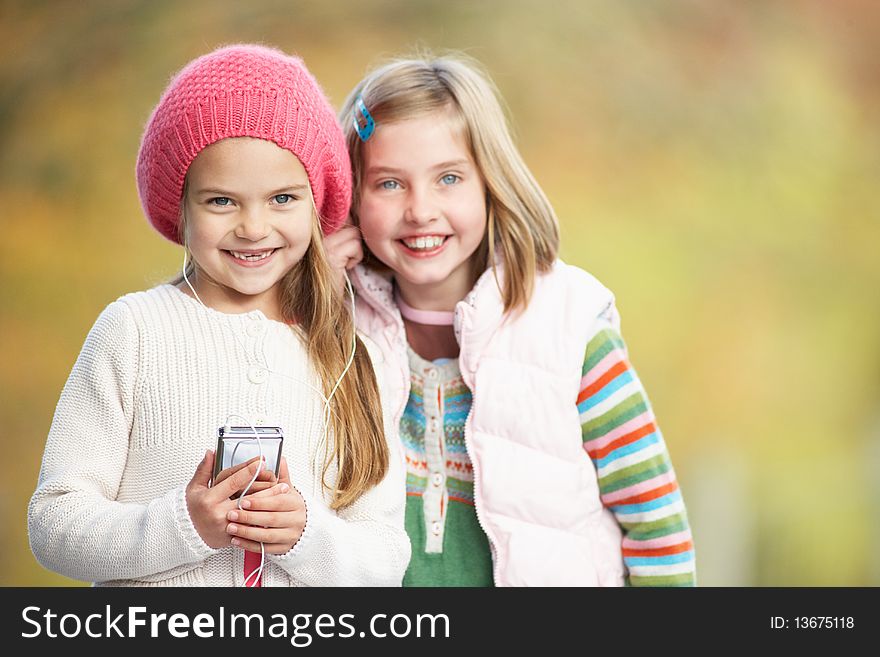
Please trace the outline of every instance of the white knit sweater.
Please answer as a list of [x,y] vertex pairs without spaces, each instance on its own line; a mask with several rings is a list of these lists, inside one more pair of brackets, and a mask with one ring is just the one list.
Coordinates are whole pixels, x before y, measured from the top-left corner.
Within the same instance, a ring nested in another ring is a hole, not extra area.
[[[299,542],[284,556],[268,555],[263,586],[400,585],[411,549],[404,528],[405,474],[396,440],[390,441],[391,465],[385,480],[340,513],[331,510],[317,474],[325,452],[320,448],[323,402],[307,384],[321,388],[301,341],[287,325],[267,319],[259,310],[234,316],[209,309],[169,284],[124,296],[104,309],[90,332],[61,395],[47,441],[38,486],[28,507],[29,544],[42,565],[68,577],[109,585],[243,586],[243,552],[237,548],[212,549],[203,542],[191,522],[185,501],[185,489],[206,449],[216,447],[217,430],[232,412],[256,424],[282,427],[291,480],[306,500],[307,524]],[[332,483],[336,471],[330,470],[327,483]]]

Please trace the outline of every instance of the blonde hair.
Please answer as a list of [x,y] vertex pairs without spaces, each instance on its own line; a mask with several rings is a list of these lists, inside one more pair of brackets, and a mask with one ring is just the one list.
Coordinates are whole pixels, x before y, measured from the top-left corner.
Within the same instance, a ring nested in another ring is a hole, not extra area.
[[[385,437],[379,393],[374,370],[365,346],[356,335],[352,316],[339,285],[326,257],[318,215],[313,211],[311,242],[303,257],[280,281],[280,302],[282,318],[305,342],[310,360],[318,374],[325,398],[329,396],[350,358],[353,339],[357,341],[353,362],[333,396],[327,430],[332,447],[327,453],[321,475],[322,485],[327,488],[326,475],[331,463],[336,463],[337,474],[332,491],[331,509],[340,509],[350,505],[384,478],[389,466],[389,450]],[[188,188],[185,183],[181,205],[181,220],[179,224],[180,242],[185,245],[186,215],[183,209]],[[191,257],[187,277],[199,267]],[[182,274],[171,283],[178,284],[183,280]]]
[[[494,271],[496,249],[500,249],[505,268],[502,295],[506,311],[526,308],[533,292],[536,273],[548,271],[557,257],[559,246],[558,220],[550,203],[524,162],[513,141],[496,87],[478,63],[459,53],[445,56],[395,60],[369,73],[351,92],[341,109],[340,117],[352,162],[354,186],[353,220],[359,223],[358,208],[362,183],[364,146],[355,127],[356,103],[361,98],[379,129],[385,123],[400,121],[439,111],[450,110],[461,128],[468,147],[486,186],[487,206],[487,231],[482,243],[475,253],[474,274],[477,278],[491,262]],[[378,266],[375,257],[368,253],[367,264]]]

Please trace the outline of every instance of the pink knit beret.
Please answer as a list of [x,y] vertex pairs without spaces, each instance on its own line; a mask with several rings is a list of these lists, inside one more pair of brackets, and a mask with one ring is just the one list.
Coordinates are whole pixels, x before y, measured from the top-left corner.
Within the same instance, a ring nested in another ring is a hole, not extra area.
[[330,234],[340,227],[349,212],[352,191],[350,163],[343,135],[331,106],[314,78],[300,59],[275,49],[253,45],[235,45],[216,50],[191,62],[172,79],[146,125],[138,155],[136,171],[139,196],[147,218],[164,237],[179,243],[178,228],[185,173],[198,153],[209,145],[225,138],[246,136],[268,140],[296,155],[307,172],[324,234]]

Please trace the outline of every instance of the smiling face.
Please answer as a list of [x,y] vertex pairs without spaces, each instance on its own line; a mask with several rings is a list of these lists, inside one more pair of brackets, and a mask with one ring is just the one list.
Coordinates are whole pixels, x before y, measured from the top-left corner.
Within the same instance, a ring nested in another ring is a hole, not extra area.
[[358,202],[358,214],[363,238],[372,253],[393,271],[404,301],[417,308],[428,310],[451,310],[469,291],[474,279],[472,259],[486,232],[487,210],[484,183],[460,129],[451,113],[445,109],[414,118],[377,126],[375,133],[364,145],[362,182]]
[[244,137],[224,139],[207,147],[198,154],[188,170],[184,202],[186,243],[196,265],[196,274],[191,281],[205,305],[223,312],[238,313],[259,309],[271,318],[279,319],[278,283],[303,257],[309,246],[315,220],[307,173],[295,154],[268,141]]

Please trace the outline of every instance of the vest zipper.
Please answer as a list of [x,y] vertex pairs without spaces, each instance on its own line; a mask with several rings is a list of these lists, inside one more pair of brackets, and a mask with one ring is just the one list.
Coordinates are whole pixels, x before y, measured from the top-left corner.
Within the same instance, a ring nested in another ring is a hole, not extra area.
[[497,550],[493,539],[487,530],[482,517],[480,507],[478,501],[481,497],[480,492],[480,480],[477,463],[473,458],[470,447],[469,435],[471,432],[471,425],[475,403],[475,393],[474,389],[468,386],[471,390],[472,400],[471,406],[465,424],[464,440],[466,452],[471,463],[474,475],[474,503],[478,524],[486,536],[489,544],[492,561],[492,573],[494,586],[498,587],[498,573]]

